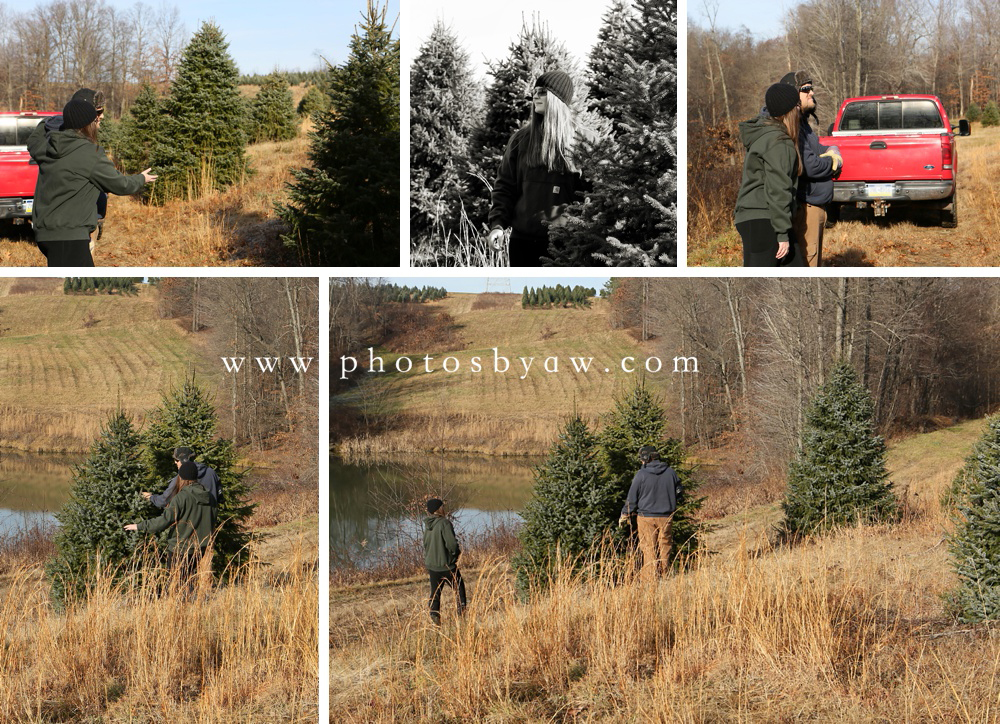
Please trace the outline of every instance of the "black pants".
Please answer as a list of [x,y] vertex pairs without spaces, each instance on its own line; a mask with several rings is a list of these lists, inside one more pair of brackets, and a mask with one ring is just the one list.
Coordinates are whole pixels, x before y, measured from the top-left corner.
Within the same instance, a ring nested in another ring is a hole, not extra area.
[[806,266],[799,247],[794,238],[789,236],[789,252],[781,259],[776,258],[778,247],[777,235],[769,219],[754,219],[737,223],[736,227],[742,239],[744,266],[749,267],[802,267]]
[[510,267],[541,267],[540,257],[547,254],[548,248],[548,240],[547,236],[538,237],[527,235],[512,229],[509,244]]
[[94,261],[89,248],[89,239],[84,240],[60,241],[36,241],[38,248],[46,258],[48,267],[95,267]]
[[460,616],[467,604],[466,591],[463,579],[459,570],[457,569],[446,571],[428,571],[430,579],[430,617],[436,622],[440,622],[440,604],[442,592],[445,584],[451,586],[456,593],[458,601],[457,606]]

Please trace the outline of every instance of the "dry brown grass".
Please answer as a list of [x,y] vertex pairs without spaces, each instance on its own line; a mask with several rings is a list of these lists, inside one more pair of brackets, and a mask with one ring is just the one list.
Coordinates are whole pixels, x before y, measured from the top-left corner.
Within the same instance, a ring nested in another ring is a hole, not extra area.
[[[253,174],[242,183],[224,192],[214,192],[194,201],[175,200],[160,206],[148,205],[127,197],[111,197],[103,236],[93,253],[97,266],[269,266],[297,264],[283,247],[279,235],[288,229],[276,216],[273,205],[287,200],[285,184],[291,181],[291,170],[307,165],[309,121],[299,137],[291,141],[254,144],[247,148]],[[45,260],[36,248],[29,227],[4,225],[0,229],[0,266],[44,266]]]

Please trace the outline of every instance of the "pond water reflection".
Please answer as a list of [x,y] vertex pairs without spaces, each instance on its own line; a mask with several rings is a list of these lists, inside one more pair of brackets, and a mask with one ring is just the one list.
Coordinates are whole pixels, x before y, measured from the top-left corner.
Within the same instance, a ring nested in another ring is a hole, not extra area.
[[82,461],[83,456],[18,453],[3,451],[0,455],[0,536],[10,535],[20,530],[47,523],[55,523],[54,515],[68,499],[71,487],[71,466]]

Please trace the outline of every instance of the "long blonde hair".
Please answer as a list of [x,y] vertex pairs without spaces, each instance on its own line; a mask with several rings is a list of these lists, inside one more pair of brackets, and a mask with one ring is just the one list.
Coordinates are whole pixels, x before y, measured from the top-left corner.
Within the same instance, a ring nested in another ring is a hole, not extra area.
[[546,167],[549,171],[564,172],[574,172],[578,170],[573,158],[576,134],[576,126],[572,110],[550,90],[547,95],[545,115],[532,112],[529,128],[527,163],[529,167]]
[[801,108],[797,105],[788,112],[782,116],[772,118],[772,120],[780,124],[792,141],[795,151],[797,159],[797,175],[802,176],[804,169],[799,144],[799,133],[801,117]]

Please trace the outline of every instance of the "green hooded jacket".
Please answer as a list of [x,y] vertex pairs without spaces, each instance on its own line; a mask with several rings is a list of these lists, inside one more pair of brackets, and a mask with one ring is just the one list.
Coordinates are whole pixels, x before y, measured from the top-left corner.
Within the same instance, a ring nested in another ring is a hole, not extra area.
[[212,506],[208,491],[197,482],[189,484],[173,496],[162,514],[157,518],[137,522],[137,531],[156,535],[173,526],[175,533],[169,538],[168,549],[172,552],[194,548],[203,549],[207,547],[215,527],[216,511]]
[[426,568],[430,571],[447,571],[456,569],[460,551],[460,547],[454,532],[453,524],[446,518],[438,515],[427,515],[424,520],[424,540],[425,562]]
[[778,242],[788,242],[796,203],[798,157],[793,143],[782,125],[765,116],[739,123],[741,139],[747,150],[735,211],[735,223],[757,219],[769,219],[776,233]]
[[32,221],[37,241],[70,241],[87,240],[90,233],[97,228],[97,202],[100,191],[126,196],[137,193],[146,185],[142,174],[125,175],[118,172],[101,147],[91,142],[74,130],[46,132],[45,123],[39,123],[27,140],[27,146],[32,159],[38,164],[39,172],[35,193]]

